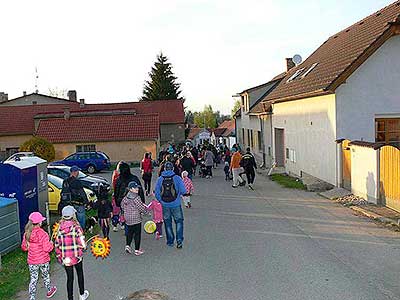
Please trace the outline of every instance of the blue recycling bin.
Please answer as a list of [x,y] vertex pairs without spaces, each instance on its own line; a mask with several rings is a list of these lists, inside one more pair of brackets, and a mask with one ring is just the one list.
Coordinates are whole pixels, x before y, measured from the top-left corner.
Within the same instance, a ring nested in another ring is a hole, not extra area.
[[37,178],[37,165],[29,161],[22,160],[20,161],[13,161],[4,163],[0,163],[0,197],[11,198],[17,198],[19,210],[19,218],[20,232],[23,233],[30,214],[31,213],[39,210]]

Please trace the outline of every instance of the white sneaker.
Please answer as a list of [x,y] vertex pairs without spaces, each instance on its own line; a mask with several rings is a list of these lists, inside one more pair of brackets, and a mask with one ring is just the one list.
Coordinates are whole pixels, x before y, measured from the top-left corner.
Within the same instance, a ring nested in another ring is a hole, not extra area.
[[89,295],[89,291],[87,290],[85,290],[83,295],[80,295],[80,300],[84,300],[88,299]]
[[113,231],[116,232],[118,231],[118,228],[115,226],[113,226]]
[[126,226],[122,225],[120,226],[121,230],[124,230],[126,228],[124,227]]
[[130,254],[132,254],[132,249],[128,244],[125,248],[125,251]]

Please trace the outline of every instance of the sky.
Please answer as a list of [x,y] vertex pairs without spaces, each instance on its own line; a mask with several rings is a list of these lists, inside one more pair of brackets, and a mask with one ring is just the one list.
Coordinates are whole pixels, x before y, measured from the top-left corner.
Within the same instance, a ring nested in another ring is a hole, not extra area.
[[393,0],[234,0],[153,0],[149,1],[119,0],[112,1],[72,0],[64,1],[44,0],[0,1],[0,26],[1,30],[0,63],[0,91],[8,93],[10,99],[21,96],[24,91],[35,92],[35,67],[39,73],[38,88],[40,93],[48,93],[49,89],[76,90],[79,98],[84,98],[87,103],[103,103],[137,101],[142,94],[144,82],[157,56],[161,51],[169,58],[185,99],[185,106],[192,110],[202,110],[204,105],[211,104],[213,109],[229,115],[234,102],[232,95],[254,86],[267,82],[286,68],[285,58],[299,54],[305,59],[330,36],[372,13],[395,1]]

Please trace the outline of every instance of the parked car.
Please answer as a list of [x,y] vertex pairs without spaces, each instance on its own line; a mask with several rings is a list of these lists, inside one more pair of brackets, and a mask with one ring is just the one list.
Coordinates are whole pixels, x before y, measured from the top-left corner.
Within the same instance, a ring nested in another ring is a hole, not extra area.
[[[78,177],[84,187],[89,189],[96,193],[97,196],[97,191],[100,184],[102,184],[106,187],[109,192],[111,188],[110,184],[107,180],[101,177],[92,175],[87,175],[81,171],[80,170]],[[59,177],[63,180],[69,177],[70,175],[70,167],[68,166],[56,165],[49,165],[48,168],[48,174]]]
[[110,159],[104,152],[97,151],[95,152],[79,152],[72,154],[68,156],[62,160],[58,161],[52,163],[52,165],[62,165],[71,166],[75,165],[82,169],[82,170],[86,171],[90,174],[104,170],[109,170],[111,166]]
[[[49,174],[48,175],[48,184],[49,206],[49,210],[53,212],[57,212],[60,199],[61,190],[62,190],[63,179],[60,178],[56,176]],[[91,190],[87,188],[83,188],[87,196],[88,200],[92,202],[97,201],[97,197],[95,193]]]
[[21,157],[32,157],[36,155],[32,152],[18,152],[11,155],[11,156],[7,158],[4,162],[7,161],[14,161],[20,158]]

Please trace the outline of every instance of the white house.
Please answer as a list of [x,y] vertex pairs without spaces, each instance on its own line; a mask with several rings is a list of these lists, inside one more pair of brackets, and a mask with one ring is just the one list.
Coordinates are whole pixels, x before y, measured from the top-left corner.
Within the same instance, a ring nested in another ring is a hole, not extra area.
[[[264,116],[269,110],[271,129],[268,138],[264,137],[266,144],[271,143],[273,160],[288,172],[300,176],[307,174],[333,185],[342,186],[342,175],[341,154],[335,140],[343,139],[400,144],[400,0],[390,5],[330,37],[311,55],[302,63],[289,71],[280,82],[261,102],[265,109]],[[257,117],[262,118],[260,111]]]

